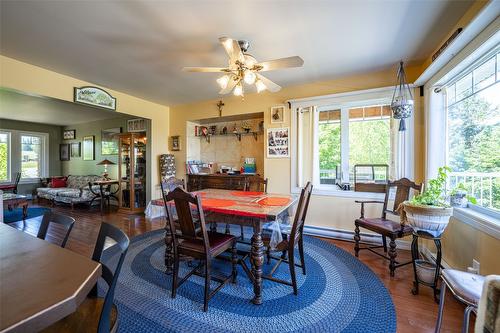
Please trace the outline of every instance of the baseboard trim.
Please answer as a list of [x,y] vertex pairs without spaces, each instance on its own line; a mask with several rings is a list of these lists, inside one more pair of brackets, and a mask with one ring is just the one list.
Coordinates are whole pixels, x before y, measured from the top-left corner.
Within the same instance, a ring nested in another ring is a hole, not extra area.
[[[317,226],[309,225],[304,225],[304,233],[308,235],[340,240],[349,241],[353,242],[354,232],[350,230],[338,229],[334,228]],[[381,236],[375,234],[365,233],[360,233],[361,238],[361,242],[369,244],[378,245],[382,245],[382,240]],[[397,248],[407,250],[411,250],[411,242],[402,240],[396,240]]]

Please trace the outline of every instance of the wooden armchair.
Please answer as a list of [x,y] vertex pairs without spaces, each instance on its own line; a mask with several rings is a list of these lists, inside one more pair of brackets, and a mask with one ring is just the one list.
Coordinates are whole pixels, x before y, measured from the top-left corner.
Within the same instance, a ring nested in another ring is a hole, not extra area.
[[[389,181],[386,187],[386,192],[384,201],[355,201],[361,204],[361,217],[355,220],[355,233],[354,237],[355,245],[354,249],[356,257],[360,256],[358,251],[366,249],[390,261],[389,267],[391,276],[394,276],[395,268],[411,263],[411,261],[404,263],[399,263],[396,259],[397,256],[395,240],[411,234],[413,230],[409,225],[402,226],[399,222],[387,219],[387,213],[398,216],[397,209],[401,203],[409,199],[411,189],[417,191],[421,191],[423,185],[418,185],[406,178],[401,179],[393,182]],[[378,234],[382,235],[382,245],[378,246],[372,246],[360,247],[360,227],[367,229]],[[364,212],[365,204],[373,204],[371,203],[383,204],[382,216],[379,218],[368,218],[364,216]],[[388,209],[388,204],[390,197],[391,188],[396,188],[394,203],[392,210]],[[385,255],[374,250],[378,248],[383,248]],[[387,237],[390,239],[389,252],[387,248]]]

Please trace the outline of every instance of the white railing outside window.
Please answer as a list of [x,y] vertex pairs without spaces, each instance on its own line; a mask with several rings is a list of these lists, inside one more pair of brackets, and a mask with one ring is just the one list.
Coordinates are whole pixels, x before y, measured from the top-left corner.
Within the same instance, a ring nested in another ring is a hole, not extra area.
[[467,188],[468,195],[472,196],[477,199],[477,204],[483,207],[500,210],[500,172],[452,172],[450,175],[450,188],[454,188],[461,183]]

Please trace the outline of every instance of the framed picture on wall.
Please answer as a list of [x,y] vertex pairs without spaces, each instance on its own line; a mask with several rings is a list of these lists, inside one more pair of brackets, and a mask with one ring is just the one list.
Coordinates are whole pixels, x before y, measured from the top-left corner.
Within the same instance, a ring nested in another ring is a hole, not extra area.
[[94,160],[95,158],[95,153],[94,136],[86,136],[84,137],[83,138],[83,160]]
[[115,128],[105,129],[101,131],[101,155],[117,155],[119,151],[118,147],[119,143],[119,139],[117,135],[121,133],[123,129],[120,127]]
[[267,131],[267,158],[289,158],[289,128],[269,128]]
[[63,139],[66,140],[75,139],[76,137],[76,130],[72,129],[73,130],[64,130],[63,133]]
[[282,105],[280,106],[271,107],[271,123],[282,123],[284,122],[285,110],[285,106]]
[[81,157],[81,143],[79,142],[75,142],[77,143],[71,143],[71,156],[72,158],[79,157],[77,158]]
[[171,139],[171,150],[174,151],[180,151],[180,136],[172,136]]
[[60,161],[69,161],[70,159],[70,144],[60,144]]

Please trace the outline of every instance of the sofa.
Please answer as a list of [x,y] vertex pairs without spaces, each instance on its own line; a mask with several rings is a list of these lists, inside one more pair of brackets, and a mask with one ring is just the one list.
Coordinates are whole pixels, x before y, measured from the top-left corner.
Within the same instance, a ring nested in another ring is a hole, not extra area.
[[[94,195],[89,188],[89,182],[91,183],[99,180],[103,180],[103,176],[91,175],[85,175],[81,176],[69,175],[68,177],[60,178],[54,178],[49,182],[47,187],[41,187],[36,189],[37,197],[47,199],[54,203],[58,202],[70,204],[72,205],[80,203],[90,203]],[[92,189],[96,192],[99,192],[99,186],[95,185]]]

